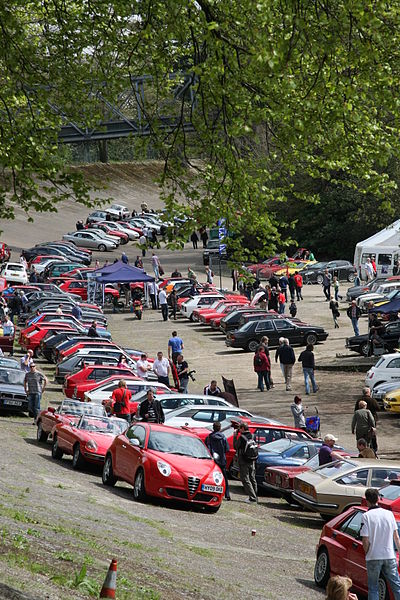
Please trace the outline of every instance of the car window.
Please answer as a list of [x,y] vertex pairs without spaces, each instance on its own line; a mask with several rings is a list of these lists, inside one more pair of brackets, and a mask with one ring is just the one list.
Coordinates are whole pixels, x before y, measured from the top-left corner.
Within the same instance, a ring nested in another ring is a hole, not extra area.
[[400,485],[394,484],[390,484],[390,485],[383,487],[380,491],[379,489],[379,494],[380,498],[384,498],[390,500],[394,500],[399,498],[400,496]]
[[379,488],[387,484],[392,480],[396,480],[400,478],[400,469],[386,469],[374,468],[372,470],[371,483],[371,487]]
[[257,428],[253,433],[255,440],[258,445],[266,444],[280,439],[284,436],[284,432],[280,430],[272,429],[268,428]]
[[293,328],[293,324],[289,323],[288,321],[284,320],[276,319],[278,320],[274,320],[274,323],[277,330],[281,330],[286,329]]
[[190,402],[186,399],[182,398],[177,397],[179,398],[170,398],[162,400],[161,401],[162,408],[168,410],[173,410],[182,406],[184,406],[188,404]]
[[341,478],[335,481],[339,484],[343,485],[358,486],[362,486],[367,487],[368,472],[369,473],[368,469],[363,469],[361,470],[354,471],[345,475]]
[[264,331],[270,331],[273,329],[273,325],[271,320],[265,320],[267,321],[262,321],[257,323],[256,330],[257,332]]
[[[208,397],[207,404],[216,406],[220,406],[222,401],[212,397]],[[200,398],[196,398],[194,402],[196,404],[205,404],[204,399]]]
[[310,456],[309,448],[306,446],[300,446],[292,455],[292,457],[299,458],[307,458],[307,460]]
[[392,254],[379,254],[378,257],[378,265],[391,265]]
[[400,368],[400,358],[395,358],[388,363],[386,368],[390,369],[397,368],[395,369]]
[[129,439],[137,439],[139,442],[141,447],[143,447],[145,442],[146,435],[146,431],[144,427],[139,425],[137,426],[131,427],[131,428],[127,430],[126,435]]
[[217,420],[219,419],[214,419],[214,415],[218,414],[211,410],[209,411],[199,411],[193,414],[192,419],[194,420],[206,422],[214,422],[212,421]]
[[360,539],[360,533],[362,522],[362,517],[364,513],[363,511],[355,511],[357,512],[344,522],[340,527],[340,531],[351,536],[356,539]]

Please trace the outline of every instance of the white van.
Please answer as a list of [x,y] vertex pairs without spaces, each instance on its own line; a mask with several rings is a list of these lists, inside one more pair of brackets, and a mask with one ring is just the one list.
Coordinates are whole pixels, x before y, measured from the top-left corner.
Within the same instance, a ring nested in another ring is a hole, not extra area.
[[400,260],[400,218],[389,226],[363,241],[358,242],[355,249],[354,260],[354,264],[358,271],[362,279],[367,279],[364,267],[368,258],[375,260],[378,276],[391,276],[393,273],[393,267],[396,261]]

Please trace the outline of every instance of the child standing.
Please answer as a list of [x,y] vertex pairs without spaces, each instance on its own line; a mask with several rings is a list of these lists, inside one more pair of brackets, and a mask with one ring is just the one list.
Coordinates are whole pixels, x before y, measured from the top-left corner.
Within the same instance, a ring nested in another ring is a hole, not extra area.
[[290,305],[289,307],[289,311],[293,319],[296,316],[297,312],[297,308],[296,304],[294,300],[292,300]]

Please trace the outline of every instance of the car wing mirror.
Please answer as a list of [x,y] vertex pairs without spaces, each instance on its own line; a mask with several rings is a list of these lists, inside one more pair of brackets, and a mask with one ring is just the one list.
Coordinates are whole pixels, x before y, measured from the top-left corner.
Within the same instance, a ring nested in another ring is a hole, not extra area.
[[214,453],[212,455],[215,462],[219,460],[220,459],[220,455],[216,452],[212,452]]
[[54,414],[56,409],[53,407],[48,407],[47,411],[48,409],[48,413],[49,412]]
[[140,443],[138,439],[136,438],[130,438],[129,441],[130,445],[134,446],[135,447],[140,447]]
[[70,421],[69,424],[71,427],[75,427],[75,425],[76,425],[74,421]]

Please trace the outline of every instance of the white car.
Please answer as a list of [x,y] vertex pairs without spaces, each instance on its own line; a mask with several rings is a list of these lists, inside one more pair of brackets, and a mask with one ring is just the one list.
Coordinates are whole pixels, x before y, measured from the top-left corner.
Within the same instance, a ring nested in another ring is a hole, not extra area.
[[364,384],[372,389],[381,384],[400,381],[400,353],[393,353],[391,354],[387,354],[380,357],[376,364],[367,372]]
[[[227,419],[234,418],[240,419],[240,417],[254,418],[254,415],[243,409],[235,407],[231,405],[227,406],[187,406],[173,410],[165,415],[165,425],[172,427],[188,426],[191,427],[202,427],[216,421],[223,421]],[[266,418],[258,417],[257,420],[268,422]]]
[[[153,389],[157,392],[159,390],[165,390],[166,392],[170,392],[169,388],[163,384],[155,381],[151,381],[134,379],[124,378],[127,384],[127,388],[132,392],[132,401],[136,401],[136,396],[143,392],[146,393],[148,389]],[[118,386],[119,378],[115,378],[115,380],[110,382],[104,383],[84,394],[85,401],[90,401],[97,404],[101,404],[103,400],[107,400],[111,397],[112,393]]]
[[[398,282],[386,283],[379,286],[376,291],[361,295],[357,299],[357,303],[361,310],[366,310],[369,301],[374,301],[374,302],[382,300],[390,294],[395,291],[400,290],[400,282],[396,281]],[[391,296],[390,299],[394,299],[395,298]]]
[[25,267],[20,263],[9,262],[4,264],[1,268],[0,275],[5,278],[7,283],[28,284],[28,276]]
[[67,262],[67,259],[60,257],[54,258],[56,257],[51,257],[53,258],[48,258],[43,260],[39,263],[36,263],[32,266],[34,266],[37,273],[39,274],[43,272],[47,266],[51,266],[52,264],[56,264],[62,262]]
[[115,214],[119,216],[120,218],[124,220],[128,219],[131,215],[130,211],[126,206],[117,204],[113,204],[109,207],[104,210],[114,216]]
[[185,317],[193,321],[192,312],[198,308],[204,308],[211,307],[215,302],[220,300],[224,298],[223,294],[217,293],[211,293],[207,294],[201,294],[189,299],[182,304],[180,310],[181,314]]
[[[158,401],[159,399],[165,415],[180,408],[188,406],[204,406],[208,405],[211,406],[232,407],[233,405],[223,398],[212,396],[197,394],[173,393],[168,389],[165,394],[156,397]],[[146,396],[146,392],[142,391],[136,394],[131,400],[142,402]]]

